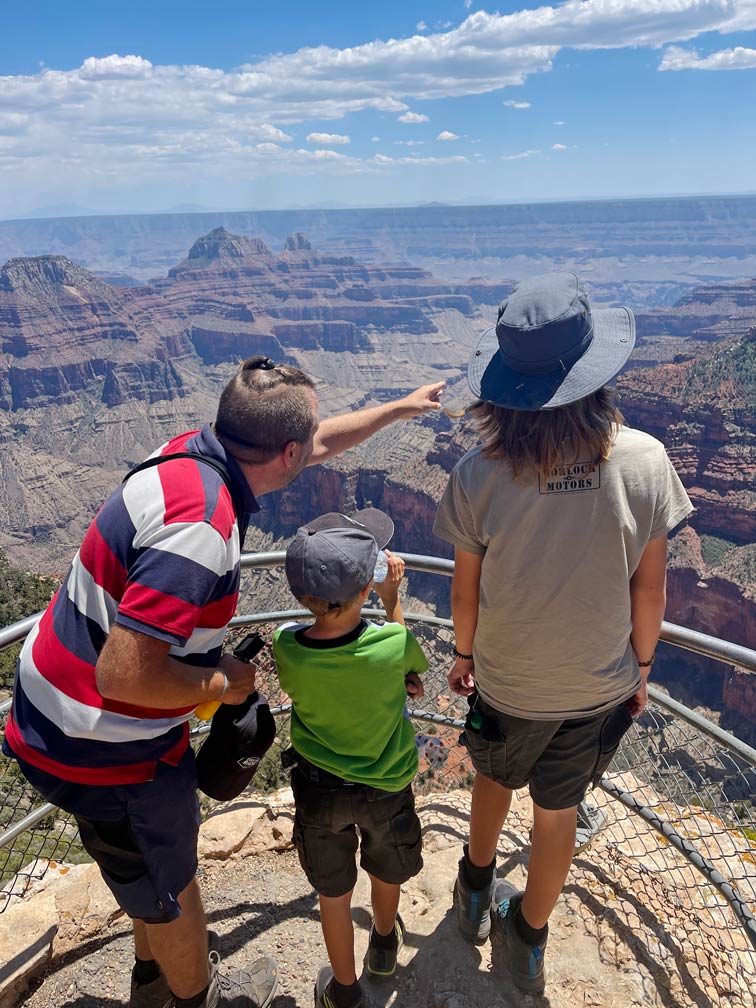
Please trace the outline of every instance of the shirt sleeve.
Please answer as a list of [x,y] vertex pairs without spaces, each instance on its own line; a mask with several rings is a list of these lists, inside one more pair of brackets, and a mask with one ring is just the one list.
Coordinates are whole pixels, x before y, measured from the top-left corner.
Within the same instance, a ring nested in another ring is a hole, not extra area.
[[409,672],[414,672],[418,674],[423,674],[428,668],[429,663],[423,650],[414,635],[408,630],[406,630],[405,653],[405,674]]
[[451,473],[437,510],[433,531],[436,536],[445,541],[468,552],[479,555],[485,554],[486,547],[476,529],[474,517],[470,502],[463,486],[458,465]]
[[664,448],[660,445],[661,456],[659,465],[658,488],[651,530],[650,538],[657,538],[667,534],[693,512],[693,506]]

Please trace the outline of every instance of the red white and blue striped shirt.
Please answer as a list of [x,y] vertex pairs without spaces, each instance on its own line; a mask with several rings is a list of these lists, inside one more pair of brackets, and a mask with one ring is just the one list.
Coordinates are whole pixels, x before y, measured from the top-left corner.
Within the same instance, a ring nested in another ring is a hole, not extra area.
[[228,622],[234,614],[238,597],[241,544],[251,512],[260,510],[243,475],[207,426],[179,436],[158,449],[157,456],[192,450],[224,464],[231,478],[241,526],[229,491],[218,471],[193,459],[176,459],[138,472],[109,496],[90,526],[61,587],[26,640],[21,654],[5,741],[18,758],[60,778],[85,784],[112,785],[152,780],[158,760],[176,765],[188,746],[188,719],[194,708],[156,709],[103,698],[96,687],[95,668],[98,656],[114,623],[170,643],[170,655],[193,666],[212,667],[218,662]]

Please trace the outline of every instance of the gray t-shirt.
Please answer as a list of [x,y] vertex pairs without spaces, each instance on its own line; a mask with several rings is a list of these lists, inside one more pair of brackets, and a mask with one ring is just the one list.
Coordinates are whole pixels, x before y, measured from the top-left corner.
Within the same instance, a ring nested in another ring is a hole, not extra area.
[[619,431],[608,461],[559,465],[536,480],[514,480],[506,462],[486,458],[479,447],[465,454],[452,472],[437,512],[434,533],[460,549],[483,556],[478,620],[474,642],[475,678],[480,695],[497,709],[515,716],[552,721],[601,712],[632,696],[641,684],[638,666],[630,644],[631,624],[629,582],[650,539],[667,534],[694,509],[660,442],[646,434],[623,426]]

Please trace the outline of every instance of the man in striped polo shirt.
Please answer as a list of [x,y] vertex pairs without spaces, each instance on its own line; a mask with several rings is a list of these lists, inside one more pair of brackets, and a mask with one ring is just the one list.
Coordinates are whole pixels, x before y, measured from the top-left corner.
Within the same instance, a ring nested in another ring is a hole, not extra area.
[[220,974],[218,949],[209,949],[205,913],[195,877],[199,815],[193,754],[188,743],[188,719],[198,704],[214,700],[240,704],[255,687],[255,668],[222,652],[223,637],[238,600],[241,545],[259,496],[286,486],[303,470],[358,444],[388,424],[439,409],[443,382],[419,388],[403,399],[320,422],[313,382],[298,369],[255,356],[242,365],[222,393],[215,423],[171,439],[108,497],[86,533],[61,587],[27,639],[20,658],[3,749],[48,800],[75,815],[83,842],[121,907],[134,921],[135,953],[130,1008],[215,1008],[217,1004],[262,1008],[271,1002],[276,986],[276,963],[264,956],[236,975]]

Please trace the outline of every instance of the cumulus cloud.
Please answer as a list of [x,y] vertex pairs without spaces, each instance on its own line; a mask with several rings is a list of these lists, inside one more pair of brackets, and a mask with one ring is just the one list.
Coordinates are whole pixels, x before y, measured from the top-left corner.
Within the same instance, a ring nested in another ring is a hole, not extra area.
[[426,31],[428,27],[426,21],[420,20],[416,25],[416,30],[422,32]]
[[439,133],[436,137],[436,141],[451,141],[458,140],[459,136],[452,132],[444,130]]
[[508,100],[502,102],[504,106],[511,108],[520,110],[527,109],[531,107],[531,103],[526,101]]
[[658,68],[661,71],[700,70],[733,70],[752,69],[756,68],[756,49],[751,49],[740,46],[715,52],[703,58],[694,50],[676,46],[670,46],[665,52]]
[[563,151],[568,149],[566,145],[560,143],[556,143],[552,145],[552,150],[559,151]]
[[349,135],[335,134],[314,132],[309,134],[306,139],[308,143],[327,145],[343,145],[350,144],[351,141]]
[[555,121],[554,120],[553,125],[558,126],[560,127],[565,125],[565,122],[563,121]]
[[423,123],[429,121],[429,117],[426,115],[408,111],[398,117],[398,121],[405,124],[414,123]]
[[134,55],[121,56],[114,54],[103,58],[89,57],[85,59],[80,69],[81,77],[89,80],[122,79],[143,79],[153,68],[153,64],[144,58]]
[[509,161],[516,160],[526,159],[541,153],[540,150],[528,150],[523,152],[501,156],[501,160]]
[[421,140],[398,140],[393,142],[396,143],[394,144],[409,147],[414,147],[424,145],[425,141]]

